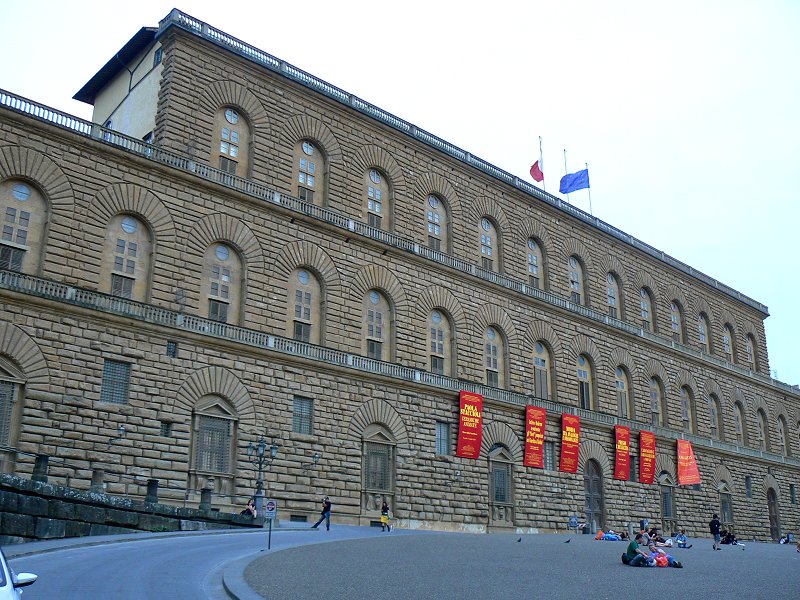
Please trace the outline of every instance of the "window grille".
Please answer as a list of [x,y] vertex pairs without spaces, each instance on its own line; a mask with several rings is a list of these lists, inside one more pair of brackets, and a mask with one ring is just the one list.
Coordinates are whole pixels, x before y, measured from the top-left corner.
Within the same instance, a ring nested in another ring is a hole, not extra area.
[[492,463],[492,487],[493,501],[499,503],[506,503],[509,501],[510,493],[509,485],[511,466],[507,464],[499,463]]
[[292,431],[296,433],[309,435],[313,435],[313,399],[301,397],[294,397],[294,409],[292,423]]
[[23,250],[6,246],[0,246],[0,269],[4,270],[8,270],[16,272],[21,272],[24,255],[24,251]]
[[229,473],[230,467],[231,421],[223,418],[200,415],[199,418],[195,458],[196,460],[195,468],[199,470],[223,473]]
[[102,383],[101,388],[100,401],[118,404],[127,404],[128,402],[130,379],[130,364],[112,360],[105,360],[104,365]]
[[392,485],[392,476],[391,467],[393,460],[393,448],[389,445],[370,442],[365,442],[365,449],[366,481],[366,490],[375,491],[390,492]]
[[555,443],[551,441],[544,441],[544,466],[545,470],[551,471],[555,471]]
[[449,455],[451,446],[450,431],[450,424],[446,422],[437,421],[436,426],[436,455]]
[[171,358],[177,358],[178,346],[177,342],[173,341],[167,341],[166,350],[166,355]]
[[16,385],[14,383],[6,381],[0,381],[0,444],[4,445],[8,445],[10,440],[11,423],[12,411],[14,402]]

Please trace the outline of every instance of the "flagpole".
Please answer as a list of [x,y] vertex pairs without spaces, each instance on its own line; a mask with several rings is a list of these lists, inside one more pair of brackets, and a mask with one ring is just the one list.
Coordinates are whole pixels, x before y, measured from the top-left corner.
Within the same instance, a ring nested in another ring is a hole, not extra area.
[[[592,207],[591,192],[591,188],[589,185],[588,190],[588,191],[590,210],[590,215],[594,216],[593,215]],[[588,161],[587,163],[586,161],[585,166],[588,173]]]
[[[539,136],[540,154],[539,165],[541,171],[543,168],[543,164],[542,143],[542,136]],[[543,185],[543,189],[546,193],[546,181],[543,176],[542,185]]]
[[[564,155],[565,173],[565,175],[568,175],[567,158],[566,149],[563,150]],[[567,199],[569,202],[569,193],[567,193]]]

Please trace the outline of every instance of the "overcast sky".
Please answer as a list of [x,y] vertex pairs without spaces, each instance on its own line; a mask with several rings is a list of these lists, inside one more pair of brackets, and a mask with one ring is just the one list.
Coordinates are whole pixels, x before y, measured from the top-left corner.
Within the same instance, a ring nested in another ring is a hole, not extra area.
[[[800,327],[796,311],[799,273],[795,244],[800,234],[796,175],[800,150],[800,4],[797,0],[645,1],[496,0],[490,3],[408,0],[396,3],[351,1],[233,2],[140,0],[136,2],[0,0],[0,88],[85,118],[91,117],[91,107],[70,99],[142,26],[154,26],[175,7],[372,103],[526,180],[543,136],[546,190],[555,194],[564,171],[564,148],[570,172],[590,165],[592,214],[770,307],[766,325],[770,365],[779,380],[800,384],[800,358],[795,354]],[[570,201],[588,212],[588,192],[571,193]]]

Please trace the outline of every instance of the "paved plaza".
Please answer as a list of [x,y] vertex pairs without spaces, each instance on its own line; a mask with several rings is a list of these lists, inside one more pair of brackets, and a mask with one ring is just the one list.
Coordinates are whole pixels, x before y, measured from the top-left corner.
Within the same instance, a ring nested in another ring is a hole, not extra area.
[[524,599],[613,599],[635,595],[671,598],[733,599],[800,598],[800,555],[793,546],[748,542],[745,547],[723,546],[721,551],[713,551],[709,539],[692,539],[692,549],[675,549],[670,551],[686,568],[634,568],[623,565],[620,558],[628,542],[595,541],[591,536],[554,534],[529,535],[493,534],[489,535],[399,531],[388,534],[376,529],[374,535],[362,539],[338,540],[335,525],[331,532],[316,532],[300,546],[267,551],[244,568],[244,581],[258,596],[272,600],[291,598],[296,599],[352,600],[360,597],[378,600],[435,598],[439,600]]

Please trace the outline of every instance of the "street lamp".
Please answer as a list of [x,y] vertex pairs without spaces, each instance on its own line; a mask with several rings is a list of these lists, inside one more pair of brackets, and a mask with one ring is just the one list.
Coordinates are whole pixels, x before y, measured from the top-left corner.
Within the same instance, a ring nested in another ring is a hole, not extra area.
[[263,476],[265,465],[276,458],[278,450],[278,446],[274,441],[268,446],[265,438],[261,435],[255,444],[251,441],[249,442],[247,452],[250,461],[257,466],[258,473],[257,478],[255,500],[256,511],[259,516],[263,516],[262,509],[264,494]]

